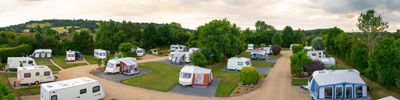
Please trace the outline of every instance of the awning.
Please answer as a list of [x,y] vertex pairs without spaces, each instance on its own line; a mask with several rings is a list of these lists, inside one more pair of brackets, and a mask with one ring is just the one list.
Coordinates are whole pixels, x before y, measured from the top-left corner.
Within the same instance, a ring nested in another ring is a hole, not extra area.
[[319,86],[332,85],[343,83],[358,84],[362,85],[366,85],[366,84],[362,79],[359,74],[353,73],[349,73],[347,74],[328,74],[315,76],[314,79],[318,84]]
[[121,59],[119,60],[128,66],[136,65],[138,64],[134,61],[130,59]]

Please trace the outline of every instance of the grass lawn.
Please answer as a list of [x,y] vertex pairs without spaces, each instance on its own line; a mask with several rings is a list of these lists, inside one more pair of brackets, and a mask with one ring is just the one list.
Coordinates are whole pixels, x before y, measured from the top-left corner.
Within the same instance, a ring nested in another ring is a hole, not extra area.
[[17,74],[15,73],[0,73],[0,76],[2,84],[4,84],[8,90],[10,90],[14,95],[14,96],[18,98],[20,96],[27,95],[40,94],[40,86],[32,87],[21,89],[15,89],[17,90],[12,89],[12,88],[9,82],[8,83],[8,78],[11,77],[17,77]]
[[273,62],[269,62],[257,61],[253,61],[251,62],[253,66],[262,67],[273,67],[275,63]]
[[51,63],[49,59],[35,59],[36,64],[39,65],[45,65],[49,67],[52,71],[60,71],[60,69]]
[[290,50],[290,48],[281,48],[281,51],[286,51]]
[[250,57],[250,53],[252,52],[245,52],[244,54],[237,56],[240,57]]
[[53,57],[55,57],[53,60],[56,64],[65,69],[68,68],[74,67],[78,66],[87,65],[86,63],[81,63],[67,64],[65,60],[66,56],[64,55],[62,56],[58,55]]
[[292,79],[292,86],[306,85],[308,84],[308,80],[306,79]]
[[168,91],[178,84],[179,79],[179,75],[181,67],[178,67],[166,64],[158,63],[154,62],[150,62],[148,63],[143,63],[139,64],[139,68],[144,68],[152,70],[151,72],[135,77],[125,80],[121,81],[121,83],[135,86],[149,89],[167,92]]
[[97,64],[97,59],[96,59],[91,55],[84,55],[84,59],[91,64]]

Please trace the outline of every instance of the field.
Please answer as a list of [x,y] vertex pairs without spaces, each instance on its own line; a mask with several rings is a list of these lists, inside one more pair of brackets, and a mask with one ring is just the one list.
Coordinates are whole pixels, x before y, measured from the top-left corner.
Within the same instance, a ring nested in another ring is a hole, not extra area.
[[96,59],[91,55],[84,55],[84,59],[91,64],[97,64],[97,59]]
[[53,60],[56,64],[65,69],[68,68],[74,67],[78,66],[87,65],[86,63],[79,63],[67,64],[65,60],[66,56],[64,55],[62,56],[58,55],[53,57],[56,57],[54,58],[53,59]]
[[135,77],[125,80],[121,81],[121,83],[135,86],[149,89],[167,92],[168,91],[178,84],[178,78],[181,67],[178,67],[170,65],[153,62],[149,62],[151,63],[145,63],[139,64],[140,69],[141,68],[144,68],[152,70],[151,72]]
[[45,22],[47,23],[42,23],[38,24],[40,23],[35,23],[27,25],[26,27],[29,28],[35,28],[39,25],[42,29],[44,26],[51,26],[51,23]]
[[52,71],[60,71],[60,69],[51,63],[49,59],[35,59],[36,64],[39,65],[45,65],[49,67]]
[[253,61],[251,62],[253,66],[262,67],[273,67],[275,63],[273,62],[269,62],[257,61]]

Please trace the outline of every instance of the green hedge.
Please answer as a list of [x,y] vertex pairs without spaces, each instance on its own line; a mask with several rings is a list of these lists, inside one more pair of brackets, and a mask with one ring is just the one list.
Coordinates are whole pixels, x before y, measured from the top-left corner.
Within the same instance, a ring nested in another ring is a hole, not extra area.
[[258,82],[259,78],[260,77],[257,69],[253,67],[243,67],[241,71],[240,72],[240,80],[245,84],[256,84]]
[[304,46],[300,44],[301,45],[293,45],[292,48],[293,54],[294,54],[303,50],[304,48]]
[[31,45],[25,44],[20,45],[15,47],[5,48],[0,48],[0,54],[1,60],[2,62],[6,62],[8,57],[18,57],[28,55],[32,53],[33,49]]

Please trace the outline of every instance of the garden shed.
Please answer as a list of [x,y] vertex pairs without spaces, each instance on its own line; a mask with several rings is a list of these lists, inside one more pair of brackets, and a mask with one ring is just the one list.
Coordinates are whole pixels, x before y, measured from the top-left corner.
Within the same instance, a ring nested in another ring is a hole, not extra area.
[[210,86],[213,80],[212,71],[211,69],[202,68],[197,66],[190,65],[188,66],[184,66],[181,70],[179,81],[180,84],[185,86],[187,85],[191,85],[195,87],[205,87]]
[[52,54],[52,49],[36,49],[31,56],[33,57],[31,58],[38,59],[51,59],[53,57]]

